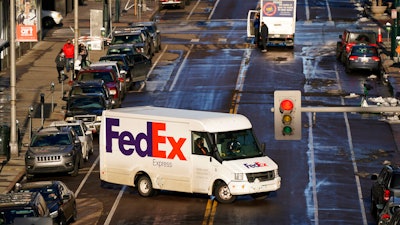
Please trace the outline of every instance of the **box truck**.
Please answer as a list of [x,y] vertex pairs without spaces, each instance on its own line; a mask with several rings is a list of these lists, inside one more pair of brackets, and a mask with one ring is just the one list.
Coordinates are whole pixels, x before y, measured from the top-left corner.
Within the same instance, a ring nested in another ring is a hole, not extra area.
[[201,193],[213,196],[221,203],[232,203],[239,195],[250,195],[255,198],[264,198],[271,192],[278,190],[281,184],[281,179],[278,173],[278,167],[276,163],[264,154],[253,133],[251,123],[245,116],[237,114],[145,106],[107,110],[103,112],[99,138],[100,152],[100,179],[103,184],[111,183],[136,187],[140,195],[146,197],[151,196],[159,190],[165,190],[189,193]]
[[253,21],[258,14],[260,17],[260,23],[259,27],[261,28],[261,22],[264,22],[268,27],[269,33],[267,46],[281,46],[294,47],[294,41],[296,22],[296,10],[297,4],[296,0],[260,0],[259,7],[258,5],[257,10],[249,10],[247,20],[247,38],[255,38],[254,27]]

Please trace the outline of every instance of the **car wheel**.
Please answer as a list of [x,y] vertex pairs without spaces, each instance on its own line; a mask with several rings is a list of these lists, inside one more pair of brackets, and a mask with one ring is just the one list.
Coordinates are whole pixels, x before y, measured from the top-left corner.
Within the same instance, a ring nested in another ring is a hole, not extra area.
[[43,18],[42,23],[43,27],[46,28],[52,28],[55,24],[54,20],[52,18],[46,17],[47,18]]
[[140,195],[144,197],[149,197],[153,195],[154,193],[154,191],[151,180],[150,179],[148,176],[142,175],[139,179],[137,183],[137,188]]
[[228,185],[223,182],[219,182],[215,188],[214,190],[214,194],[218,202],[223,203],[231,203],[236,200],[236,196],[232,195],[228,186]]
[[85,153],[84,154],[83,159],[86,163],[89,159],[89,152],[87,143],[85,143],[83,148],[81,149],[85,149]]
[[59,220],[58,224],[61,225],[66,225],[67,223],[65,216],[62,214],[60,215],[59,216]]
[[74,168],[72,172],[71,171],[71,176],[75,177],[76,176],[78,175],[79,169],[79,162],[77,158],[75,161],[75,163]]
[[77,221],[78,217],[77,219],[77,209],[76,204],[74,204],[73,215],[71,217],[70,222],[74,222]]

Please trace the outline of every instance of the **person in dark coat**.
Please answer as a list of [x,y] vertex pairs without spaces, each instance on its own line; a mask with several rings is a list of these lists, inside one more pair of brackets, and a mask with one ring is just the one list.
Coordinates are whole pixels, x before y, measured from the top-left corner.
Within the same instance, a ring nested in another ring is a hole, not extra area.
[[261,41],[262,47],[261,45],[262,52],[267,52],[268,35],[269,33],[267,25],[263,22],[261,24]]
[[254,41],[254,45],[255,44],[257,48],[259,43],[260,37],[260,21],[259,14],[257,14],[256,17],[253,22],[254,32],[255,37]]
[[64,77],[64,70],[66,63],[65,55],[62,49],[61,49],[59,53],[57,55],[55,59],[56,67],[58,74],[58,78],[60,84],[63,81]]

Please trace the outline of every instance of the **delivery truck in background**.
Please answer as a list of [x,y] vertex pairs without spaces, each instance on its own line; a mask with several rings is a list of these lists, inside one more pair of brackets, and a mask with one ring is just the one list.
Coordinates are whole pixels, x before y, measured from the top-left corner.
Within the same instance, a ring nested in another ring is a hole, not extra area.
[[253,133],[251,122],[245,116],[237,114],[145,106],[113,109],[103,111],[99,140],[100,150],[100,179],[103,184],[111,183],[136,187],[140,195],[146,197],[151,196],[160,190],[207,194],[214,197],[221,203],[232,203],[239,195],[250,195],[255,198],[265,198],[271,192],[278,190],[281,185],[281,178],[278,173],[278,167],[276,163],[264,154]]
[[261,22],[264,22],[268,27],[269,33],[268,42],[267,46],[284,46],[294,48],[294,42],[296,22],[296,12],[297,4],[296,0],[260,0],[259,7],[258,5],[257,10],[251,10],[248,12],[247,23],[247,37],[253,39],[255,38],[254,31],[254,27],[253,22],[257,14],[261,15],[260,16],[260,29],[261,27]]

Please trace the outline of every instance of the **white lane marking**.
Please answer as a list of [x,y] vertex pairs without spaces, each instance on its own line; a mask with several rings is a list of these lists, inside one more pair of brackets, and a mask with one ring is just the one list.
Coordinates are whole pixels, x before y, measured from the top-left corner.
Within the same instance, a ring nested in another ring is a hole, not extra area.
[[214,13],[216,8],[218,5],[220,0],[217,0],[217,1],[214,6],[208,18],[208,20],[212,20],[211,19]]
[[125,191],[127,187],[125,184],[121,189],[111,209],[104,223],[104,225],[109,225],[114,214],[122,197],[122,196]]
[[194,45],[192,44],[190,47],[190,48],[186,54],[182,62],[182,63],[179,68],[176,75],[170,88],[169,87],[169,91],[172,91],[182,71],[183,66],[186,64],[186,61]]
[[[305,195],[307,200],[308,208],[308,210],[313,210],[314,214],[314,225],[319,225],[319,216],[317,189],[316,178],[315,165],[315,161],[313,131],[312,126],[313,128],[313,121],[311,113],[307,113],[309,126],[308,132],[309,136],[308,140],[309,166],[309,178],[311,182],[310,181],[308,187],[305,191]],[[311,199],[307,198],[308,194],[307,193],[310,188],[312,189],[312,193],[313,207],[311,207]]]
[[[350,127],[348,118],[347,113],[343,113],[345,121],[346,126],[346,130],[348,138],[348,142],[351,154],[351,157],[354,174],[356,182],[358,195],[359,199],[361,215],[362,215],[363,224],[366,225],[368,224],[365,212],[365,204],[364,206],[362,191],[360,181],[358,174],[358,170],[357,163],[355,157],[354,148],[352,138],[351,129]],[[336,77],[337,81],[339,90],[342,90],[342,87],[341,87],[339,74],[335,63],[335,67]],[[341,97],[341,105],[345,105],[344,99],[345,98]]]
[[77,198],[79,194],[79,193],[83,187],[86,182],[88,178],[91,174],[95,167],[99,161],[99,156],[98,156],[93,164],[85,176],[84,179],[83,179],[75,192],[75,197]]

